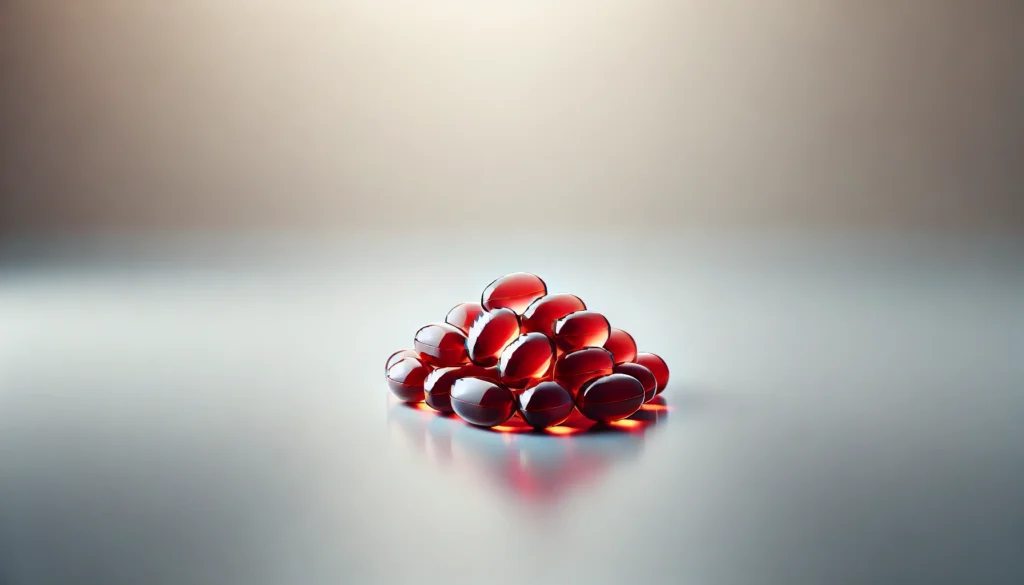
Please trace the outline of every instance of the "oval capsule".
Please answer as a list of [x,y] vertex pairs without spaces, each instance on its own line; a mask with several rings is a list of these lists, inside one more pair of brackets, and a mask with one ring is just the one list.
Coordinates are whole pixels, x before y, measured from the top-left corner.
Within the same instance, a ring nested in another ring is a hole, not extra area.
[[466,349],[466,336],[461,330],[447,323],[441,324],[435,323],[426,325],[417,331],[414,340],[414,347],[422,356],[423,361],[434,367],[449,367],[469,363],[468,353]]
[[566,293],[555,293],[541,297],[532,302],[522,314],[522,333],[538,332],[548,335],[552,335],[555,321],[571,313],[579,311],[586,310],[586,306],[580,298],[574,295]]
[[625,418],[633,414],[642,406],[645,394],[642,384],[634,377],[624,374],[613,373],[587,382],[580,390],[576,399],[576,405],[579,411],[586,417],[598,422],[611,422]]
[[642,385],[645,393],[644,398],[645,403],[651,401],[657,393],[657,381],[655,375],[646,367],[640,364],[634,363],[624,363],[615,365],[613,372],[624,374],[631,376],[638,380]]
[[615,363],[618,364],[626,363],[635,361],[637,353],[637,346],[633,337],[628,333],[621,329],[615,328],[611,328],[607,339],[603,347],[612,353]]
[[450,310],[446,316],[445,322],[459,329],[468,335],[470,327],[476,319],[484,310],[480,303],[474,302],[464,302],[457,305]]
[[497,365],[502,351],[519,336],[520,328],[519,319],[515,312],[507,308],[500,308],[480,313],[469,329],[466,344],[469,358],[474,364],[487,367]]
[[586,347],[602,347],[608,339],[610,331],[610,324],[605,316],[593,311],[585,310],[571,313],[557,320],[554,325],[553,332],[553,338],[556,345],[564,351],[570,351]]
[[424,402],[432,408],[444,413],[454,413],[450,400],[451,388],[457,380],[467,377],[476,377],[486,379],[497,379],[497,371],[492,368],[485,368],[471,364],[459,366],[439,368],[427,375],[423,383]]
[[612,354],[603,348],[591,347],[582,349],[562,355],[555,364],[552,377],[575,397],[582,384],[592,379],[612,374],[614,365]]
[[389,388],[396,397],[406,402],[420,402],[424,400],[424,384],[425,380],[431,372],[431,368],[414,357],[404,357],[397,360],[387,368],[386,376]]
[[385,371],[389,370],[393,365],[403,358],[410,357],[420,360],[422,359],[418,351],[410,349],[405,349],[394,352],[389,358],[386,363]]
[[501,424],[509,419],[515,411],[515,403],[513,394],[509,389],[492,380],[473,377],[464,377],[457,380],[452,386],[450,394],[451,404],[456,414],[466,421],[477,426],[490,427]]
[[554,358],[554,347],[550,339],[541,333],[530,333],[520,336],[503,350],[499,359],[498,369],[501,382],[510,388],[519,389],[524,388],[533,382],[544,379],[550,372]]
[[659,356],[655,354],[642,352],[637,354],[636,362],[648,368],[654,375],[657,380],[657,394],[660,394],[668,384],[670,375],[669,369],[666,362]]
[[536,429],[541,429],[551,426],[556,426],[568,419],[574,407],[572,395],[568,391],[555,381],[544,381],[527,389],[516,397],[518,411],[526,423]]
[[545,295],[547,291],[546,285],[542,279],[535,275],[523,272],[517,272],[500,277],[488,285],[482,294],[481,303],[484,309],[489,310],[497,308],[508,308],[521,315],[533,301]]

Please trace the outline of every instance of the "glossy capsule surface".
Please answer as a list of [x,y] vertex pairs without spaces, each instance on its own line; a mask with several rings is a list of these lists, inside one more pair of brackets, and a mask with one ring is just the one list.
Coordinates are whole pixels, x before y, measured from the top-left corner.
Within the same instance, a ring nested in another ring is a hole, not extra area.
[[527,387],[530,383],[543,379],[549,374],[553,364],[554,356],[554,346],[548,337],[539,333],[529,333],[519,337],[503,350],[499,359],[498,369],[501,382],[510,388],[519,389]]
[[613,371],[615,373],[625,374],[633,377],[641,383],[644,389],[644,403],[648,402],[654,398],[657,393],[657,381],[655,375],[646,367],[640,364],[634,363],[625,363],[616,365]]
[[548,335],[552,335],[555,321],[571,313],[579,311],[586,310],[586,306],[580,298],[574,295],[566,293],[547,294],[537,299],[527,307],[522,316],[522,333],[538,332]]
[[427,375],[423,383],[424,401],[430,407],[444,413],[454,413],[450,400],[450,395],[453,384],[458,380],[465,377],[475,377],[497,380],[497,373],[495,369],[481,367],[470,364],[459,366],[439,368]]
[[624,330],[616,328],[611,328],[607,339],[603,347],[612,353],[615,363],[618,364],[626,363],[635,361],[637,353],[637,346],[633,337]]
[[515,411],[515,403],[513,394],[509,389],[492,380],[473,377],[464,377],[457,380],[452,386],[450,395],[451,405],[458,416],[472,424],[485,427],[490,427],[501,424],[509,419]]
[[466,348],[466,335],[459,329],[447,323],[441,324],[435,323],[424,326],[417,331],[414,340],[414,348],[422,355],[422,359],[433,367],[449,367],[469,363],[468,354]]
[[406,357],[412,357],[421,360],[420,352],[410,349],[405,349],[394,352],[389,358],[386,363],[385,371],[389,370],[392,366],[400,360]]
[[553,332],[553,340],[559,348],[565,351],[570,351],[586,347],[602,347],[608,339],[610,331],[610,324],[604,315],[593,311],[585,310],[571,313],[557,320],[554,325]]
[[482,294],[481,303],[484,309],[489,310],[497,308],[508,308],[521,315],[533,301],[545,295],[547,291],[546,283],[536,275],[523,272],[517,272],[500,277],[488,285]]
[[496,365],[503,350],[519,336],[520,328],[519,319],[515,312],[507,308],[500,308],[481,312],[471,326],[467,338],[466,345],[470,361],[477,365],[488,367]]
[[576,398],[576,405],[579,411],[586,417],[598,422],[610,422],[626,418],[640,409],[644,400],[644,389],[641,383],[634,377],[624,374],[613,373],[587,382],[580,390]]
[[463,302],[452,308],[448,313],[445,319],[446,323],[455,327],[468,334],[471,325],[484,310],[480,303],[474,302]]
[[554,381],[544,381],[527,389],[516,397],[518,411],[526,423],[536,429],[541,429],[551,426],[556,426],[568,419],[574,407],[573,399],[570,392]]
[[657,393],[660,394],[668,384],[670,375],[669,369],[665,361],[659,356],[655,354],[642,352],[637,354],[636,362],[648,368],[654,375],[657,380]]
[[612,354],[603,348],[593,347],[582,349],[562,355],[555,364],[553,372],[553,378],[575,397],[582,385],[593,379],[611,374],[614,366]]
[[405,402],[419,402],[424,400],[424,384],[425,380],[431,372],[431,368],[414,357],[402,357],[393,362],[387,369],[386,376],[389,388],[394,395]]

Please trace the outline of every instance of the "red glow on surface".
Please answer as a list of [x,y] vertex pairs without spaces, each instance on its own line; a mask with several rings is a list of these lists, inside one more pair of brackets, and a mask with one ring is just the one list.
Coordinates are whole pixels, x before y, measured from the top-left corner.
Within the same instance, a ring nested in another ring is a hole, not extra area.
[[631,430],[641,428],[645,425],[641,421],[628,419],[624,419],[608,423],[611,425],[617,427]]
[[411,405],[412,408],[423,411],[433,413],[437,413],[434,409],[427,405],[423,402],[419,402]]
[[546,428],[546,433],[554,435],[558,435],[562,436],[575,434],[583,431],[584,429],[574,427],[560,426],[553,427]]
[[641,408],[642,410],[653,411],[670,411],[674,409],[670,406],[664,404],[649,402],[651,403],[645,403]]

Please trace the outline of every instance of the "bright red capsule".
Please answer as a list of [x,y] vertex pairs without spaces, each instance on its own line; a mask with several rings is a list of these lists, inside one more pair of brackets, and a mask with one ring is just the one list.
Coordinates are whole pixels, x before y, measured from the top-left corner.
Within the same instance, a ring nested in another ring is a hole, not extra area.
[[574,406],[573,398],[569,392],[555,381],[544,381],[527,389],[516,397],[518,409],[524,421],[535,429],[541,429],[551,426],[557,426],[569,418]]
[[598,422],[610,422],[626,418],[640,409],[644,400],[644,388],[638,380],[629,375],[612,373],[613,374],[589,381],[582,387],[577,395],[576,404],[579,411],[586,417]]
[[610,324],[605,316],[593,311],[586,310],[574,312],[555,321],[553,338],[558,347],[566,351],[570,351],[586,347],[602,347],[608,339],[610,331]]
[[414,357],[403,357],[393,362],[387,369],[386,375],[389,387],[393,394],[405,402],[419,402],[424,400],[424,381],[431,372],[431,368]]
[[477,377],[487,379],[497,379],[496,369],[477,366],[471,364],[459,366],[439,368],[427,375],[423,383],[424,401],[427,405],[441,412],[448,413],[454,412],[450,400],[451,388],[457,380],[467,377]]
[[519,319],[515,312],[507,308],[500,308],[480,313],[469,329],[466,344],[469,358],[474,364],[487,367],[497,365],[502,351],[519,336],[520,328]]
[[517,272],[498,278],[487,286],[482,295],[481,303],[484,309],[509,308],[521,315],[534,300],[545,295],[547,291],[545,282],[537,276],[529,273]]
[[480,303],[472,302],[464,302],[457,305],[450,310],[445,318],[445,322],[455,327],[468,334],[471,325],[483,311],[483,309]]
[[456,413],[463,419],[472,424],[485,427],[490,427],[501,424],[509,419],[515,411],[514,397],[511,391],[492,380],[470,377],[465,377],[455,381],[450,392],[451,405]]
[[635,363],[623,363],[615,366],[614,373],[626,374],[635,378],[642,384],[645,393],[644,400],[645,403],[653,399],[657,392],[657,381],[655,375],[645,366]]
[[555,293],[541,297],[532,302],[523,313],[522,324],[522,333],[538,332],[548,335],[552,335],[555,321],[571,313],[587,309],[584,302],[576,296],[568,293]]
[[637,346],[633,337],[628,333],[621,329],[615,328],[610,328],[609,336],[603,347],[612,353],[616,364],[631,362],[635,361],[637,352]]
[[461,330],[449,324],[439,324],[435,323],[424,326],[417,331],[414,340],[414,348],[421,354],[424,361],[435,367],[449,367],[469,363],[466,347],[466,336]]
[[668,383],[670,374],[669,369],[665,361],[658,355],[651,353],[637,353],[636,363],[640,364],[648,368],[654,375],[657,380],[657,393],[659,394],[664,390]]
[[553,372],[553,378],[575,397],[582,385],[590,380],[611,374],[614,366],[612,354],[603,348],[591,347],[567,353],[561,356],[555,364]]
[[404,349],[394,352],[388,359],[386,363],[386,372],[393,365],[403,358],[410,357],[423,361],[418,351],[408,349]]
[[507,347],[501,354],[498,367],[501,382],[510,388],[519,389],[524,388],[531,383],[545,378],[550,372],[554,358],[554,347],[549,338],[539,333],[530,333],[520,336]]

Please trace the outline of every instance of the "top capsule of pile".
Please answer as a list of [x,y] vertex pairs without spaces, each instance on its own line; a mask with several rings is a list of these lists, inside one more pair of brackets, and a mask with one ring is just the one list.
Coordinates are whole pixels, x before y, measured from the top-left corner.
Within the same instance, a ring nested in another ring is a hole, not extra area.
[[481,304],[486,311],[498,308],[508,308],[512,310],[518,315],[522,315],[533,301],[547,294],[547,287],[543,280],[535,275],[523,272],[518,272],[506,275],[495,280],[486,287],[482,295]]

